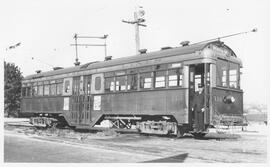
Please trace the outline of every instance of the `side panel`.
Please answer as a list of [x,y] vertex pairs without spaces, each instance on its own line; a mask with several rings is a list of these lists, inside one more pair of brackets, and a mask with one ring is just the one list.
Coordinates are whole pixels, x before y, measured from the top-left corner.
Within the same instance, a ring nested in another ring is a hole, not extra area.
[[143,115],[173,115],[179,123],[188,123],[188,111],[186,101],[186,93],[187,89],[179,89],[177,90],[159,90],[155,91],[137,92],[131,92],[112,94],[105,95],[101,95],[101,112],[105,114],[129,114],[134,115],[138,114]]
[[22,113],[28,113],[30,112],[35,113],[39,112],[40,113],[58,113],[63,111],[63,105],[64,97],[37,97],[33,98],[28,98],[22,99],[21,112]]

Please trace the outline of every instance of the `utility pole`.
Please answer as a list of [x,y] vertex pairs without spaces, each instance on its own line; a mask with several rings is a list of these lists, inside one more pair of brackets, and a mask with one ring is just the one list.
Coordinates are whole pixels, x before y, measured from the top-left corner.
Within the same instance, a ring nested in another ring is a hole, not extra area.
[[75,45],[76,55],[75,64],[74,62],[75,66],[81,65],[80,64],[80,62],[78,60],[78,56],[77,43],[77,39],[78,37],[76,33],[74,36],[75,41]]
[[[105,57],[107,56],[107,45],[106,40],[108,36],[107,34],[102,36],[78,36],[78,34],[76,34],[74,35],[75,43],[76,44],[71,44],[71,46],[75,46],[76,55],[75,64],[74,62],[75,66],[81,65],[80,64],[80,62],[78,60],[78,48],[76,47],[81,46],[102,46],[104,47]],[[104,44],[78,44],[77,39],[80,38],[91,38],[100,39],[104,39]]]
[[122,22],[130,24],[134,24],[135,26],[135,36],[136,50],[136,54],[139,54],[140,46],[140,41],[139,30],[139,26],[147,27],[146,26],[145,24],[140,24],[146,21],[145,20],[144,18],[143,18],[145,14],[145,12],[141,6],[140,6],[138,7],[137,7],[134,13],[134,19],[135,20],[131,21],[122,20]]

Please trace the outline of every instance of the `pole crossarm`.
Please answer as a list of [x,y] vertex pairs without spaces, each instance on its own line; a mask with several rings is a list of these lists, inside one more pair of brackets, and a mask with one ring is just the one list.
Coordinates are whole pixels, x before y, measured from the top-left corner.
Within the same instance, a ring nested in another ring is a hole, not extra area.
[[70,46],[108,46],[105,44],[70,44]]
[[134,24],[138,22],[134,21],[130,21],[122,20],[122,22],[130,24]]
[[143,24],[137,24],[140,26],[147,27],[147,25]]
[[142,19],[138,19],[134,21],[130,21],[122,20],[123,23],[134,24],[139,24],[137,25],[142,26],[147,27],[145,26],[147,25],[143,24],[140,23],[144,22],[146,21]]
[[74,35],[74,38],[91,38],[100,39],[105,39],[109,36],[108,35],[100,36],[78,36],[78,35],[75,37]]

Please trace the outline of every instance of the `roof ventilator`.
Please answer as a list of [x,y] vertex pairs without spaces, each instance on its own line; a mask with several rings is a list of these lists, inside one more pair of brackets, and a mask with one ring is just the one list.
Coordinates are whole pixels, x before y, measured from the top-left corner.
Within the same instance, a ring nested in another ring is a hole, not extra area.
[[184,46],[188,46],[190,42],[191,41],[183,41],[180,43],[184,48]]
[[173,47],[168,46],[164,47],[162,47],[161,50],[173,49],[171,48]]
[[140,49],[139,52],[141,54],[145,54],[147,51],[147,49]]
[[105,58],[105,62],[106,61],[112,60],[112,56],[106,56]]
[[62,68],[64,67],[53,67],[54,72],[56,70],[64,69]]

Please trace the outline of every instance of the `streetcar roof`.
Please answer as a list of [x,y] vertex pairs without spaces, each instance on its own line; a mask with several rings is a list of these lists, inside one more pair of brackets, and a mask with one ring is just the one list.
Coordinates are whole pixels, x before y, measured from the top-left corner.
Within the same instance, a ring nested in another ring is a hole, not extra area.
[[98,62],[92,62],[84,64],[79,66],[75,66],[61,69],[43,72],[26,76],[23,80],[33,79],[38,78],[63,74],[74,72],[100,68],[113,66],[131,63],[134,62],[138,62],[146,60],[149,60],[157,58],[166,57],[177,55],[184,55],[194,53],[198,51],[200,51],[210,44],[222,44],[222,46],[231,51],[233,56],[236,57],[235,53],[228,46],[223,44],[223,42],[219,41],[212,41],[214,42],[201,43],[197,44],[193,44],[185,46],[178,47],[162,50],[131,56],[114,59],[106,61]]

